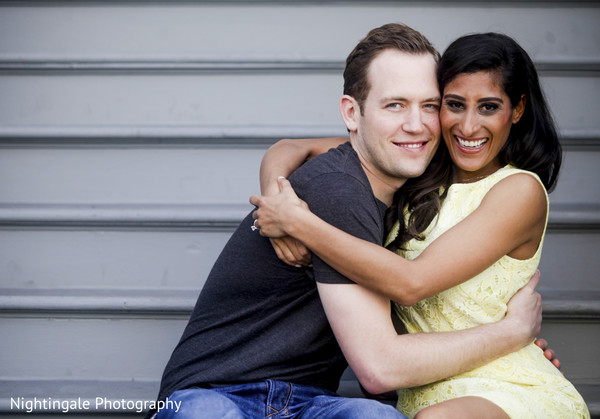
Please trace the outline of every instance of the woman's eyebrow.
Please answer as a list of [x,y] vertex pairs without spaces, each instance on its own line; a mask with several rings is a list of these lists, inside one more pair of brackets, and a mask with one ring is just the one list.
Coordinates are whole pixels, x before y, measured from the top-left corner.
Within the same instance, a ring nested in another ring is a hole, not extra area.
[[[485,97],[477,100],[478,103],[485,102],[493,101],[495,102],[504,103],[504,102],[501,98],[497,97]],[[447,94],[443,96],[446,100],[446,98],[450,98],[460,100],[465,100],[465,98],[459,95],[453,94]]]

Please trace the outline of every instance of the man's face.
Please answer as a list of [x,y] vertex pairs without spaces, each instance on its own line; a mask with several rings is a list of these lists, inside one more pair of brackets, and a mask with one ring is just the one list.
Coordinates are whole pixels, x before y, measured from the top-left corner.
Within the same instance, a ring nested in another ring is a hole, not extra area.
[[355,126],[349,126],[353,146],[359,155],[367,173],[371,172],[380,181],[397,188],[409,178],[416,177],[422,174],[431,160],[438,146],[440,138],[439,110],[440,100],[436,76],[436,63],[433,56],[429,54],[413,55],[390,49],[382,52],[371,63],[368,74],[371,87],[362,108],[362,114],[358,111],[354,113]]

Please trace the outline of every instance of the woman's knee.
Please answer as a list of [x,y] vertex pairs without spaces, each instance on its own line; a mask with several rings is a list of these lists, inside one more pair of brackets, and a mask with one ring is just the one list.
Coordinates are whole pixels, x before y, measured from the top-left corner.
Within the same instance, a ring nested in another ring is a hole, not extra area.
[[469,396],[453,399],[432,405],[419,411],[413,419],[480,419],[484,418],[489,419],[510,419],[506,413],[498,406],[484,398]]

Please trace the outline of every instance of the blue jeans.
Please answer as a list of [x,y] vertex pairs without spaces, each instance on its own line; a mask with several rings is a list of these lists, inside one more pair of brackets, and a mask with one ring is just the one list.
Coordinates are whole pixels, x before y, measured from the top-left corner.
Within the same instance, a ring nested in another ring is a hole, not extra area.
[[396,418],[406,418],[393,407],[374,400],[358,398],[346,398],[322,389],[273,380],[269,380],[262,382],[229,386],[211,389],[194,388],[176,391],[168,398],[172,406],[180,406],[178,411],[174,408],[160,410],[155,418],[159,419],[176,418],[180,419],[195,418],[253,419],[258,418],[327,418],[356,419],[375,418],[379,419]]

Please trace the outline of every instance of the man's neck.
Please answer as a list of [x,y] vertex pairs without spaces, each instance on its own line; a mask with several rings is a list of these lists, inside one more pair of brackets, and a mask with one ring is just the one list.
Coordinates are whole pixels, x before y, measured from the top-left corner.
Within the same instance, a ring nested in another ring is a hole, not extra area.
[[355,137],[356,133],[350,133],[350,143],[357,155],[360,163],[368,179],[374,194],[376,198],[383,202],[388,207],[392,205],[394,194],[406,181],[406,179],[396,178],[390,176],[386,176],[374,167],[368,158],[364,158],[368,153],[355,145]]
[[363,168],[371,185],[375,197],[384,203],[388,207],[392,205],[394,194],[402,185],[406,181],[398,181],[393,184],[385,180],[382,176],[377,174],[374,170],[370,169],[369,165],[364,162],[359,156]]

